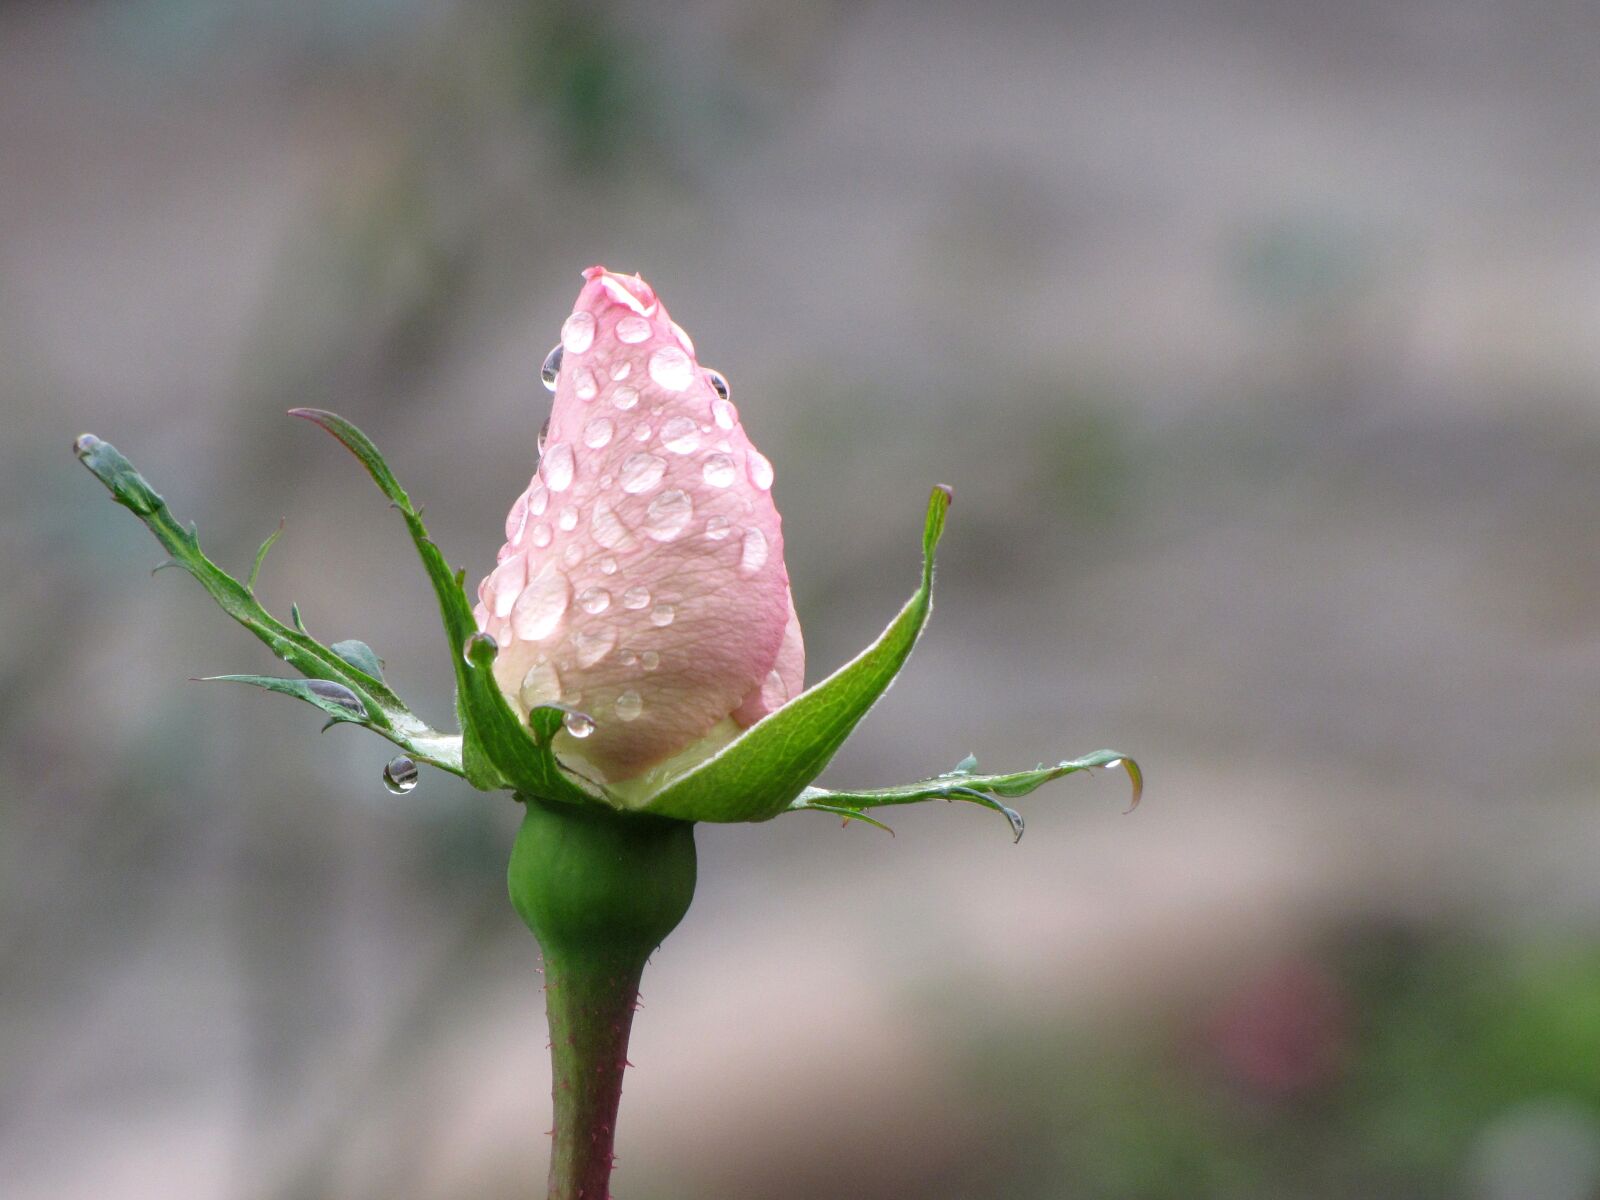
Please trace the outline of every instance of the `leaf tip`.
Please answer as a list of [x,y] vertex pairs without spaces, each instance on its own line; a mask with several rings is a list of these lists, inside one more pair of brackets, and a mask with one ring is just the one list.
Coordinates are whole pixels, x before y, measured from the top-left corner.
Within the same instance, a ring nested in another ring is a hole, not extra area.
[[86,432],[75,438],[72,444],[73,453],[80,461],[84,461],[91,454],[102,444],[102,440],[95,435]]

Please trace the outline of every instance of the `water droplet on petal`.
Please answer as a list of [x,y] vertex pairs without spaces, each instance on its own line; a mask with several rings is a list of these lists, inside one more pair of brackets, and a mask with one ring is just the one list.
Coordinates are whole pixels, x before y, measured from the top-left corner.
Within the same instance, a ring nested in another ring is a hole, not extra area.
[[563,562],[569,567],[575,567],[583,557],[583,549],[578,543],[574,542],[568,544],[563,553]]
[[615,381],[620,381],[626,378],[630,374],[632,365],[630,360],[623,359],[613,363],[610,372],[611,379]]
[[530,539],[535,547],[542,548],[549,546],[552,540],[552,532],[547,524],[539,523],[533,529],[530,535]]
[[571,445],[565,442],[552,445],[540,464],[540,471],[549,489],[556,492],[564,491],[572,484],[575,468],[575,461]]
[[557,701],[561,695],[562,683],[555,665],[546,660],[539,660],[524,676],[519,689],[519,698],[524,708],[531,710],[540,705]]
[[731,486],[737,477],[737,469],[733,460],[729,455],[721,453],[712,453],[703,462],[702,475],[706,483],[714,487],[723,488]]
[[558,518],[558,527],[563,531],[572,531],[578,523],[578,514],[577,509],[571,506],[563,508]]
[[758,489],[765,490],[770,488],[774,480],[774,470],[769,460],[752,446],[748,451],[747,466],[751,481]]
[[499,647],[497,640],[489,633],[480,631],[474,633],[467,638],[463,646],[463,658],[469,666],[474,666],[473,657],[475,651],[481,647],[487,647],[492,654],[497,654]]
[[621,488],[626,493],[637,494],[653,487],[662,479],[667,466],[664,460],[652,454],[640,452],[629,455],[624,461],[620,469],[619,480]]
[[593,343],[597,323],[591,313],[584,311],[572,313],[562,326],[561,341],[565,350],[576,355],[584,353]]
[[669,418],[661,428],[660,434],[664,447],[671,452],[682,455],[692,453],[699,445],[700,435],[693,419],[682,416]]
[[649,440],[652,434],[651,427],[646,423],[641,423],[633,428],[632,435],[637,441],[644,442]]
[[708,379],[720,400],[726,401],[730,398],[731,392],[727,379],[722,373],[714,369],[708,369],[706,373]]
[[511,609],[526,583],[526,558],[517,554],[498,566],[489,578],[489,591],[492,598],[492,610],[496,618],[505,619],[510,613]]
[[548,502],[548,491],[542,482],[536,480],[532,485],[527,494],[528,498],[527,511],[534,516],[540,516],[545,512]]
[[633,539],[629,531],[616,514],[609,502],[603,498],[598,498],[591,515],[591,533],[594,540],[601,547],[607,549],[623,549],[631,547]]
[[530,581],[514,605],[511,614],[512,628],[517,638],[528,641],[539,641],[548,637],[560,622],[566,610],[570,595],[570,584],[566,576],[552,563],[547,562],[537,575]]
[[386,789],[393,794],[400,795],[408,793],[417,786],[419,779],[419,771],[415,762],[409,756],[399,755],[390,760],[385,766],[382,773],[382,780]]
[[692,340],[684,329],[674,321],[671,325],[672,332],[685,351],[690,355],[694,355],[694,346]]
[[653,650],[648,650],[641,655],[639,661],[644,670],[649,671],[654,671],[660,666],[660,657],[659,653]]
[[548,391],[554,392],[557,387],[560,368],[564,353],[564,345],[559,343],[547,353],[540,372],[542,383]]
[[609,576],[615,574],[618,568],[616,559],[607,555],[599,561],[599,568],[602,574]]
[[637,315],[628,315],[618,321],[615,332],[618,340],[626,344],[638,344],[648,339],[651,335],[651,326],[649,320]]
[[692,518],[694,505],[687,493],[677,489],[661,492],[646,509],[643,532],[657,542],[668,542],[679,536]]
[[657,627],[665,627],[671,625],[675,618],[676,612],[674,605],[662,603],[656,606],[650,613],[651,624]]
[[638,661],[638,657],[630,650],[624,649],[619,655],[619,662],[625,667],[633,667]]
[[581,668],[586,668],[598,662],[608,654],[615,645],[617,635],[614,627],[607,625],[595,629],[581,631],[572,639],[577,657],[577,665]]
[[760,529],[752,528],[746,531],[743,542],[740,566],[741,573],[747,576],[756,573],[766,563],[768,556],[768,542]]
[[602,417],[589,422],[585,428],[583,436],[584,444],[591,449],[599,449],[609,444],[613,436],[614,430],[614,424],[610,419]]
[[693,363],[684,350],[674,345],[658,348],[651,356],[648,363],[648,372],[652,380],[661,387],[672,392],[683,391],[693,380]]
[[543,455],[546,448],[550,426],[550,420],[547,416],[541,427],[537,440],[536,447],[538,454]]
[[618,717],[625,722],[630,722],[634,720],[641,714],[643,706],[642,699],[638,692],[631,689],[622,693],[615,702],[615,710]]
[[704,530],[705,536],[710,540],[722,540],[728,537],[732,531],[732,526],[730,521],[726,516],[715,515],[707,519]]
[[528,496],[524,492],[514,503],[507,517],[505,528],[506,542],[515,543],[520,540],[528,517]]
[[592,401],[598,393],[598,387],[594,375],[587,370],[580,370],[576,375],[574,381],[574,389],[577,396],[581,401],[586,402]]
[[639,610],[648,606],[651,598],[648,588],[641,585],[629,587],[623,594],[622,603],[623,607],[630,610]]
[[604,612],[610,605],[611,599],[610,593],[606,589],[599,587],[589,587],[579,594],[578,599],[579,606],[584,612],[594,615]]
[[629,385],[620,385],[613,390],[611,399],[614,406],[621,411],[627,411],[632,409],[637,405],[639,397],[638,390]]
[[732,430],[737,425],[737,412],[731,402],[724,398],[720,397],[712,402],[712,415],[717,426],[725,430]]
[[569,710],[563,716],[563,726],[568,733],[575,738],[582,739],[589,737],[594,731],[596,726],[592,717],[585,713]]

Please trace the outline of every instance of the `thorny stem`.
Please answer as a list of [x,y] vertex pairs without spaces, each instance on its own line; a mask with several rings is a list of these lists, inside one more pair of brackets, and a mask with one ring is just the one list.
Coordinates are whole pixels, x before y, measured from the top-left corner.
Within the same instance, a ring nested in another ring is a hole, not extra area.
[[601,809],[526,799],[526,815],[514,846],[508,876],[512,902],[541,942],[544,954],[553,1072],[554,1127],[548,1193],[551,1200],[606,1200],[628,1041],[645,961],[688,910],[696,879],[692,824]]
[[547,1010],[551,1037],[554,1121],[549,1177],[549,1200],[606,1200],[608,1183],[614,1162],[614,1140],[629,1038],[644,963],[597,956],[587,962],[553,958],[546,954]]

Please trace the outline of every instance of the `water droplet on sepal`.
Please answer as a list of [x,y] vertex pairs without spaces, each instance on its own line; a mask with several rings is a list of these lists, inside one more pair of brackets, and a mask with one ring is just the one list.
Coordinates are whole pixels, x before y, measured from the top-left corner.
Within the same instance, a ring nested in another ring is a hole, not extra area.
[[499,646],[495,638],[487,632],[480,631],[474,633],[467,638],[463,647],[463,657],[467,665],[474,667],[478,665],[475,659],[480,654],[491,660],[498,654]]
[[386,789],[393,794],[402,795],[414,790],[419,780],[419,771],[417,765],[409,756],[399,755],[389,761],[385,766],[382,773],[382,780]]

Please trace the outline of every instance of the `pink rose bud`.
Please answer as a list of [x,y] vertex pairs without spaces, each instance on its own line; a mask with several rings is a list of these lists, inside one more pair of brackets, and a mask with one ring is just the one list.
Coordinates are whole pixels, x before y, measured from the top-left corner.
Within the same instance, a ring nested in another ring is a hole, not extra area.
[[560,704],[592,716],[593,725],[569,721],[564,757],[581,756],[607,783],[629,779],[671,758],[703,758],[803,689],[804,651],[784,563],[780,518],[772,500],[773,466],[748,440],[721,376],[698,365],[693,345],[646,282],[596,266],[584,272],[586,282],[545,369],[555,394],[537,474],[511,508],[497,568],[480,584],[476,620],[501,647],[493,669],[501,689],[522,714],[541,704]]

